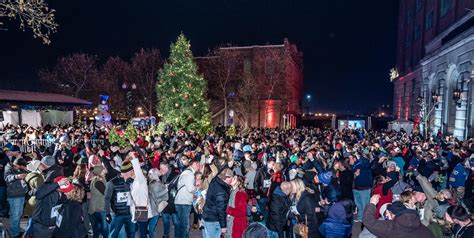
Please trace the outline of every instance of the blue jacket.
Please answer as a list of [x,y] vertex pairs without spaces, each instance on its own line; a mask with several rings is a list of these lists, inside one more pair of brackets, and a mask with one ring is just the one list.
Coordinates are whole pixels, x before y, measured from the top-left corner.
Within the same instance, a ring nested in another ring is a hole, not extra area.
[[348,237],[351,233],[352,229],[351,225],[347,221],[347,217],[346,212],[344,206],[340,203],[336,203],[329,208],[328,218],[320,225],[319,230],[324,237],[329,238],[344,238]]
[[353,166],[353,171],[355,172],[359,168],[360,172],[359,176],[355,177],[354,180],[354,188],[357,189],[361,189],[361,188],[365,189],[369,189],[372,187],[373,183],[372,173],[370,169],[371,165],[368,159],[364,158],[362,158],[355,162]]

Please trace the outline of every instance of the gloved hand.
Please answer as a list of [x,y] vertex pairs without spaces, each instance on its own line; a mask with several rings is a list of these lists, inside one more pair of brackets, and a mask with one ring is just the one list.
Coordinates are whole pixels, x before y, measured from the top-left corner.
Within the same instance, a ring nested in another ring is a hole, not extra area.
[[112,220],[112,218],[110,214],[107,214],[106,217],[106,222],[110,224]]

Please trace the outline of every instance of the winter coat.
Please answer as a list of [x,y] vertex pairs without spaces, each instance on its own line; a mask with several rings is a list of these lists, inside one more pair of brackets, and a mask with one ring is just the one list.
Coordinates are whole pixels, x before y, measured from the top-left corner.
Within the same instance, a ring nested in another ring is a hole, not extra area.
[[148,185],[151,210],[152,216],[155,216],[159,214],[158,210],[159,204],[163,201],[168,201],[168,191],[165,184],[164,184],[160,181],[153,181]]
[[351,225],[347,222],[347,218],[346,211],[342,203],[336,203],[329,208],[328,217],[321,225],[318,229],[325,238],[344,238],[349,237],[352,231]]
[[138,158],[135,158],[131,160],[135,176],[134,180],[130,186],[131,200],[130,207],[130,211],[132,215],[132,221],[135,222],[136,220],[135,215],[136,207],[145,207],[149,211],[147,214],[150,219],[152,215],[149,198],[147,179],[145,177],[140,166]]
[[258,170],[255,177],[254,186],[255,191],[257,196],[261,196],[261,198],[265,198],[268,196],[266,196],[271,184],[271,175],[268,171],[268,168],[265,166]]
[[360,170],[359,176],[354,177],[354,189],[359,190],[364,190],[372,188],[373,180],[371,169],[370,171],[371,166],[370,162],[365,158],[361,158],[354,163],[352,170],[355,171]]
[[57,177],[62,176],[64,176],[64,172],[62,167],[56,164],[54,164],[49,168],[43,171],[44,178],[44,182],[47,183],[54,183],[54,179]]
[[465,187],[465,183],[469,173],[462,163],[458,163],[454,168],[452,172],[449,177],[449,185],[454,188],[463,187]]
[[232,220],[232,224],[227,226],[227,230],[226,237],[243,237],[243,234],[247,226],[247,209],[248,211],[247,203],[249,198],[246,193],[242,191],[235,192],[234,205],[235,206],[231,206],[230,201],[226,211],[228,216],[228,220]]
[[24,180],[16,178],[16,175],[27,173],[27,171],[23,170],[18,170],[14,169],[12,163],[8,163],[5,168],[5,170],[4,177],[7,184],[7,197],[10,198],[16,198],[25,197],[25,196],[28,191],[28,186]]
[[338,177],[340,182],[341,192],[341,199],[347,199],[354,200],[353,198],[353,194],[352,187],[354,180],[354,175],[352,171],[348,169],[345,170],[340,172]]
[[376,206],[370,203],[366,205],[363,216],[363,223],[365,226],[371,233],[380,238],[390,237],[391,238],[405,238],[409,237],[426,238],[430,238],[434,237],[430,230],[420,222],[419,216],[415,213],[409,213],[403,214],[397,217],[393,220],[377,220],[375,216],[376,212]]
[[299,223],[303,223],[307,225],[309,230],[308,234],[308,238],[313,238],[318,237],[318,221],[317,216],[315,210],[318,205],[318,201],[319,199],[315,193],[311,190],[307,188],[302,194],[297,204],[297,209],[299,214],[298,219]]
[[[108,182],[119,175],[120,173],[120,172],[114,169],[110,164],[109,160],[108,160],[105,156],[101,158],[103,164],[107,172],[106,173],[105,178],[106,176],[106,181]],[[112,155],[111,157],[113,158]]]
[[106,189],[104,197],[104,206],[106,214],[110,214],[112,209],[114,214],[119,215],[130,215],[131,196],[130,193],[130,181],[125,181],[122,177],[118,176],[106,183]]
[[208,222],[219,222],[221,228],[226,228],[227,224],[226,223],[226,209],[228,204],[230,192],[230,186],[227,184],[220,178],[217,175],[211,182],[207,191],[206,200],[203,210],[202,219]]
[[194,177],[195,171],[191,168],[193,167],[189,167],[189,168],[183,171],[180,176],[178,180],[177,188],[178,190],[175,199],[174,203],[177,205],[192,205],[193,201],[193,196],[196,190],[195,183],[195,175]]
[[24,211],[24,215],[30,217],[33,213],[35,209],[36,205],[36,198],[34,195],[39,187],[43,184],[44,180],[44,178],[40,171],[36,171],[34,172],[30,172],[25,178],[25,180],[28,185],[30,190],[29,193],[30,196],[26,202]]
[[60,220],[60,226],[56,228],[55,232],[55,237],[74,238],[83,238],[88,234],[84,225],[84,215],[82,212],[82,206],[80,202],[67,200],[62,204],[62,206],[59,210],[59,219],[57,223],[58,224]]
[[88,206],[88,214],[93,214],[97,212],[101,212],[105,211],[105,193],[106,187],[105,178],[96,175],[92,178],[90,186],[90,190],[91,196]]
[[288,215],[291,204],[289,197],[282,191],[280,186],[278,186],[271,195],[269,199],[268,206],[268,215],[266,223],[268,228],[269,229],[276,232],[283,232],[285,227],[287,223]]
[[439,205],[438,201],[435,198],[436,194],[437,196],[437,191],[433,188],[431,184],[426,177],[422,176],[423,175],[418,175],[416,178],[418,182],[422,188],[424,193],[425,193],[427,199],[425,203],[424,204],[423,210],[421,212],[424,214],[421,214],[423,219],[421,221],[423,225],[428,226],[433,217],[433,209],[438,207]]
[[61,198],[65,198],[56,190],[59,188],[59,184],[54,182],[44,182],[37,190],[35,194],[36,198],[36,209],[35,209],[32,217],[33,223],[37,223],[47,227],[55,226],[56,217],[51,217],[52,208],[56,206],[61,203]]
[[374,189],[372,195],[380,195],[379,203],[377,205],[376,213],[376,217],[379,218],[380,216],[379,211],[381,207],[385,204],[390,203],[392,203],[393,197],[393,195],[391,189],[387,189],[386,193],[384,193],[384,189],[383,188],[385,184],[378,184]]

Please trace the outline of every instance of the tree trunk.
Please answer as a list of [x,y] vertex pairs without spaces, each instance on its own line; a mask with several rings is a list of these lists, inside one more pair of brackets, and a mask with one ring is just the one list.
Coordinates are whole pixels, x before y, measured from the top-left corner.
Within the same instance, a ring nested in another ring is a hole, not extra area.
[[227,99],[225,96],[224,101],[224,126],[227,127],[228,125],[228,109],[227,111],[228,107],[227,109],[228,105]]

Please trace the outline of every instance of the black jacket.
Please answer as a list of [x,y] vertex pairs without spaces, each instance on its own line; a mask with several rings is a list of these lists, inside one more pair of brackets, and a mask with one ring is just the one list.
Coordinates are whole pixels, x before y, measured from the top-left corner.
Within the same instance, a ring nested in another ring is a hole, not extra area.
[[230,192],[230,186],[217,176],[210,182],[207,194],[205,205],[203,209],[202,217],[204,221],[211,222],[219,222],[222,229],[226,227],[226,209],[228,204]]
[[105,210],[106,214],[110,214],[110,210],[112,210],[114,214],[119,215],[130,215],[130,205],[128,204],[130,200],[131,192],[130,186],[132,181],[130,180],[125,181],[122,177],[118,176],[106,183],[106,189],[104,197],[105,201]]
[[311,190],[307,190],[303,192],[297,204],[297,208],[299,215],[297,216],[298,220],[298,223],[303,223],[307,225],[309,229],[308,236],[309,238],[318,237],[318,221],[317,216],[315,210],[318,205],[318,201],[319,199],[315,193]]
[[[257,171],[254,182],[254,188],[257,196],[258,195],[262,197],[260,198],[266,198],[266,195],[270,185],[271,174],[268,172],[268,168],[265,166],[264,166]],[[265,185],[265,180],[267,180],[268,181],[267,186],[263,186]]]
[[60,204],[61,198],[61,194],[57,191],[56,191],[59,187],[58,183],[52,182],[45,182],[38,188],[35,194],[36,198],[36,207],[32,217],[34,223],[38,223],[48,227],[55,226],[56,218],[51,218],[51,214],[52,208]]
[[87,232],[85,228],[83,220],[84,220],[81,203],[74,201],[66,200],[59,211],[60,216],[61,214],[62,220],[60,225],[55,231],[55,237],[74,238],[82,238],[86,236]]
[[55,190],[59,188],[58,183],[54,182],[54,178],[59,176],[63,176],[63,170],[61,166],[55,164],[49,168],[43,171],[44,177],[45,177],[44,182],[37,190],[35,194],[36,198],[36,207],[33,215],[32,216],[34,223],[38,223],[47,226],[54,226],[56,219],[51,217],[51,212],[52,208],[60,203],[61,198],[61,194]]
[[283,232],[285,227],[287,223],[288,213],[291,205],[291,201],[287,195],[283,193],[280,186],[278,186],[271,195],[269,199],[268,208],[269,206],[268,216],[266,224],[268,224],[268,229],[278,232]]

